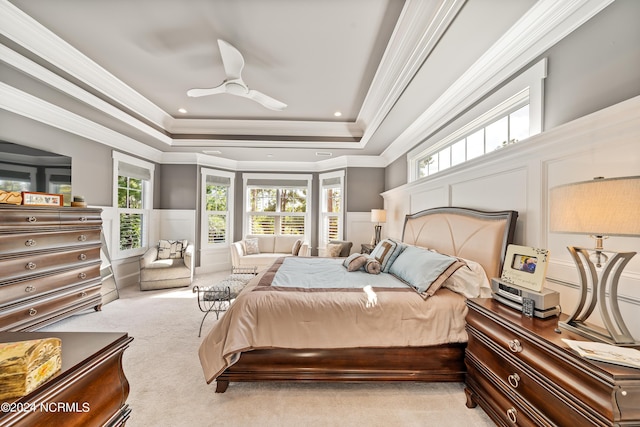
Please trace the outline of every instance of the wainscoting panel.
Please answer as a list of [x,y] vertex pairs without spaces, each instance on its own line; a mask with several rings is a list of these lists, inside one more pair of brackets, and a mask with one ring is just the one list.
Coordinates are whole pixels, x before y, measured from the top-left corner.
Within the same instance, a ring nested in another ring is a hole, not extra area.
[[159,227],[159,239],[164,239],[175,240],[186,239],[190,242],[195,242],[196,230],[196,214],[195,210],[177,210],[161,209],[154,212],[158,215]]

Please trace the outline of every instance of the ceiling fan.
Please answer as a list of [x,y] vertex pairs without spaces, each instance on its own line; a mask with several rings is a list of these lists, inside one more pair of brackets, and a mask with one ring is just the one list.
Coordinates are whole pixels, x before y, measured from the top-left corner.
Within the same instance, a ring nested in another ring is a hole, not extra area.
[[259,103],[268,109],[280,111],[287,107],[287,104],[268,96],[263,93],[253,89],[249,89],[242,79],[241,74],[244,64],[244,60],[242,54],[234,47],[224,40],[218,39],[218,43],[225,71],[227,77],[219,86],[211,88],[201,88],[191,89],[187,91],[187,95],[191,97],[198,97],[225,93],[248,98],[253,100]]

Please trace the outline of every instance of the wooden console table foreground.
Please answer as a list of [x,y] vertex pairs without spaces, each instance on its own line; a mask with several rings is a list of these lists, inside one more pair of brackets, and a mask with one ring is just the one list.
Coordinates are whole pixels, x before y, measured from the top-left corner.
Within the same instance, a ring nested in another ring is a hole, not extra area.
[[0,426],[63,426],[67,427],[106,426],[123,426],[129,417],[131,411],[126,402],[129,392],[129,385],[122,368],[122,354],[133,339],[126,333],[89,333],[61,332],[57,333],[21,332],[2,332],[0,336],[0,342],[11,342],[52,337],[56,337],[62,339],[62,369],[45,383],[26,396],[0,401]]

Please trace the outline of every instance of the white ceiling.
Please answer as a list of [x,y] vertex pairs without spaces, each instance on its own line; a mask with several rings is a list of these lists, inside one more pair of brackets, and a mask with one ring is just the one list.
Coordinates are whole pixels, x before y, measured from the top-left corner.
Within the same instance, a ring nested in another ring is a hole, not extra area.
[[[545,14],[559,14],[552,0],[134,0],[0,0],[0,10],[4,63],[55,89],[48,101],[61,106],[75,102],[74,113],[118,132],[134,148],[140,144],[157,153],[207,153],[222,160],[237,162],[299,162],[304,165],[338,158],[363,159],[383,166],[419,143],[428,130],[408,135],[410,129],[430,120],[429,111],[459,97],[456,106],[463,107],[462,99],[480,96],[478,88],[454,89],[475,76],[502,70],[499,59],[486,59],[501,47],[517,42],[527,24],[550,21]],[[245,57],[244,80],[248,86],[289,104],[285,111],[271,111],[248,99],[225,94],[190,99],[186,94],[189,88],[218,86],[225,77],[216,39],[221,38],[236,47]],[[441,121],[455,117],[456,107],[442,115],[431,114]],[[575,2],[559,23],[589,0]],[[12,58],[15,51],[34,63]],[[543,38],[540,34],[521,54]],[[331,153],[329,157],[318,157],[317,152]],[[557,30],[556,25],[542,31]],[[485,93],[493,88],[486,84]],[[513,58],[526,63],[526,58]]]

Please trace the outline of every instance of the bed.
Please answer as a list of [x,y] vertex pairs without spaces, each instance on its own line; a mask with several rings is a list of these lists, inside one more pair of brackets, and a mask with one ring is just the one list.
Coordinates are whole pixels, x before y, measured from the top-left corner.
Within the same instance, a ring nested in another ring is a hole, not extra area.
[[[426,296],[388,272],[372,275],[362,271],[347,272],[342,259],[309,258],[292,261],[302,265],[292,265],[290,260],[301,257],[289,257],[276,263],[249,283],[229,309],[204,338],[199,349],[199,356],[207,384],[216,381],[216,392],[225,392],[230,382],[253,381],[394,381],[462,382],[465,374],[464,355],[467,338],[464,322],[467,296],[445,282],[438,290]],[[512,243],[518,214],[514,211],[485,212],[466,208],[445,207],[431,209],[406,216],[401,245],[414,251],[428,250],[454,257],[465,265],[449,277],[472,268],[481,270],[485,279],[500,276],[507,245]],[[331,282],[318,288],[308,284],[299,272],[300,268],[307,269],[311,281],[327,276]],[[405,260],[410,251],[400,251]],[[402,264],[399,258],[391,266]]]

